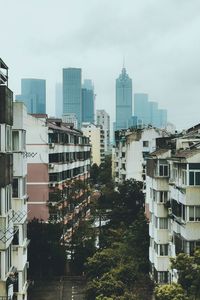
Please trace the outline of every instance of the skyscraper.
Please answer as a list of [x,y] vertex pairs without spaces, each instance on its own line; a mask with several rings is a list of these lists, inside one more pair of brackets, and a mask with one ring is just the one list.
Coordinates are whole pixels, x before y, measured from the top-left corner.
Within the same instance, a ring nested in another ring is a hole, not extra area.
[[37,114],[45,114],[46,112],[46,81],[41,79],[22,79],[21,82],[21,95],[16,95],[16,101],[24,102],[27,108],[28,113]]
[[115,129],[118,130],[128,128],[128,123],[132,116],[132,80],[128,75],[125,68],[123,68],[121,73],[117,79],[116,80],[116,120]]
[[64,68],[63,71],[63,114],[71,114],[69,113],[75,114],[78,121],[78,127],[82,126],[81,125],[82,119],[82,100],[81,79],[81,74],[82,72],[80,68]]
[[151,112],[148,100],[148,94],[142,93],[137,93],[135,94],[134,95],[134,115],[140,120],[142,120],[142,123],[145,125],[147,125],[151,123]]
[[95,99],[94,92],[94,88],[91,80],[87,79],[85,79],[83,84],[82,87],[82,122],[88,122],[93,123],[94,121],[94,97]]

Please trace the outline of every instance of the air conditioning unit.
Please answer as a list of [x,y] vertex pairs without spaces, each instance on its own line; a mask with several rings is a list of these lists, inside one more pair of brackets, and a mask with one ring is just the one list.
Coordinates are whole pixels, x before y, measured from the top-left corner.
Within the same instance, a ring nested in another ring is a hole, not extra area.
[[52,150],[55,146],[55,143],[50,143],[49,146]]
[[54,164],[52,163],[50,163],[49,166],[50,169],[53,169],[54,168]]
[[168,215],[172,215],[172,209],[170,208],[168,208]]

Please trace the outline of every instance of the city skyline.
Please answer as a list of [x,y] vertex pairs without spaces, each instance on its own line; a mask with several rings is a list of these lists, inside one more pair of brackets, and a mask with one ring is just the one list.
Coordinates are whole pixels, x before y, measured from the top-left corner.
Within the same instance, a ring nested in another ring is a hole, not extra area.
[[[132,1],[128,0],[117,5],[115,1],[93,1],[87,0],[83,3],[79,0],[75,2],[61,0],[59,6],[55,0],[50,1],[44,0],[41,4],[38,0],[27,3],[23,0],[18,3],[9,2],[3,3],[4,13],[1,17],[2,22],[7,24],[6,31],[1,32],[1,55],[13,71],[10,75],[9,84],[15,95],[20,93],[20,79],[30,77],[43,78],[47,79],[47,111],[50,115],[54,115],[55,86],[56,82],[61,82],[62,74],[62,68],[73,66],[82,68],[84,72],[83,77],[92,79],[95,85],[96,101],[96,109],[104,108],[111,116],[111,122],[115,119],[114,109],[115,101],[115,79],[123,63],[123,59],[125,55],[125,65],[134,84],[134,91],[138,93],[148,93],[151,99],[159,103],[160,108],[164,107],[168,110],[169,120],[180,129],[189,127],[199,122],[198,116],[200,91],[198,80],[199,74],[199,63],[197,59],[200,48],[200,43],[198,39],[198,30],[200,23],[199,12],[200,5],[199,1],[169,1],[163,5],[160,1],[154,0],[150,3],[138,0]],[[30,18],[30,10],[32,15],[37,15],[37,23],[35,18]],[[10,15],[10,22],[6,21],[6,15]],[[47,17],[44,25],[44,15]],[[51,22],[54,18],[58,22]],[[40,9],[38,14],[38,4]]]

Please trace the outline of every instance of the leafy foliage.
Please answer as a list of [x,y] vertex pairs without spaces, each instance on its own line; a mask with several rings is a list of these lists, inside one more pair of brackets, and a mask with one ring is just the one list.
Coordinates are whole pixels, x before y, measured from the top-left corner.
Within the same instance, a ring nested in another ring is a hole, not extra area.
[[95,299],[104,300],[132,300],[143,299],[144,295],[146,300],[151,299],[153,285],[148,275],[148,250],[149,246],[148,229],[148,225],[143,212],[144,197],[141,188],[142,184],[133,180],[127,180],[124,184],[119,186],[117,191],[107,187],[104,190],[96,205],[96,210],[108,211],[106,217],[110,219],[109,223],[100,230],[100,234],[104,238],[100,249],[86,262],[86,274],[88,279],[88,283],[86,291],[86,299],[91,300]]
[[181,285],[173,283],[174,284],[169,284],[161,285],[155,288],[155,296],[156,300],[186,300],[188,299]]
[[176,258],[172,258],[171,260],[172,266],[171,264],[172,269],[177,269],[178,273],[178,282],[187,293],[188,296],[191,296],[195,298],[193,299],[199,299],[200,297],[200,249],[197,249],[194,254],[194,256],[190,256],[184,253],[180,253]]

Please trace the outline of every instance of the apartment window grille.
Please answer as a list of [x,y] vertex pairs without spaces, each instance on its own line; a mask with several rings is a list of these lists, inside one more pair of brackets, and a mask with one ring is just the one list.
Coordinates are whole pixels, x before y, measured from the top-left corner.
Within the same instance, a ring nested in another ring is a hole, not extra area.
[[155,217],[155,228],[160,229],[168,229],[168,218],[161,218]]
[[168,218],[159,218],[159,228],[162,229],[168,229]]
[[156,201],[156,190],[153,190],[153,201]]

